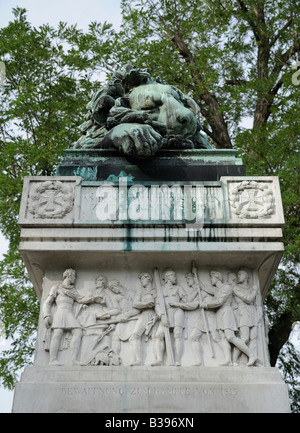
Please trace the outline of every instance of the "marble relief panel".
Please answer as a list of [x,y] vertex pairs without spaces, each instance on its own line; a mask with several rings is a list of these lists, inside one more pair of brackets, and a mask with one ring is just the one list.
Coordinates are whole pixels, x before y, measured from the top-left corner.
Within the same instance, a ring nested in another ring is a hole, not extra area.
[[43,363],[50,365],[76,364],[81,365],[141,365],[154,366],[158,365],[191,366],[265,366],[269,365],[267,345],[267,320],[264,314],[256,271],[247,268],[229,269],[203,269],[192,263],[191,267],[185,271],[180,267],[150,268],[143,271],[113,272],[104,270],[88,274],[71,268],[64,271],[60,281],[50,281],[43,297],[41,311],[40,340],[42,341]]

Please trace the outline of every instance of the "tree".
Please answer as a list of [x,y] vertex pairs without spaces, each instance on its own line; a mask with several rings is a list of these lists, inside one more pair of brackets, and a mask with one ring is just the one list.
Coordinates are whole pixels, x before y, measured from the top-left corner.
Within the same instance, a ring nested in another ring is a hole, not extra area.
[[[299,3],[294,0],[284,1],[249,0],[209,1],[157,0],[131,1],[123,0],[122,4],[124,21],[122,39],[130,49],[126,52],[120,50],[127,59],[130,52],[132,61],[149,63],[152,70],[162,72],[187,91],[191,91],[201,107],[207,127],[206,132],[214,140],[216,147],[232,148],[234,128],[242,116],[253,116],[253,130],[261,129],[266,125],[276,101],[275,100],[284,83],[283,78],[291,66],[291,62],[299,50]],[[230,104],[233,100],[240,102],[233,107]]]
[[[119,47],[119,63],[132,62],[150,69],[187,93],[191,94],[200,106],[206,132],[217,148],[237,148],[243,158],[248,175],[279,175],[286,220],[284,236],[286,251],[283,263],[293,274],[293,288],[299,275],[294,265],[299,262],[299,171],[299,135],[298,106],[300,98],[299,88],[293,83],[294,65],[300,52],[299,16],[300,6],[298,1],[263,0],[195,1],[179,0],[122,0],[123,25],[121,29],[122,41]],[[292,317],[284,327],[289,334],[291,324],[299,310],[299,293],[296,289],[294,296],[297,306]],[[242,128],[242,121],[246,116],[253,120],[253,128]],[[125,51],[120,48],[125,45],[130,48]]]
[[300,393],[300,361],[299,352],[291,342],[287,341],[284,345],[281,350],[278,358],[277,363],[278,368],[282,371],[284,380],[287,385],[288,385],[290,397],[291,407],[292,412],[299,413],[300,411],[300,399],[299,401]]
[[[6,330],[6,337],[12,340],[11,349],[5,352],[0,360],[1,375],[3,384],[12,388],[15,382],[17,370],[28,363],[34,348],[34,338],[37,325],[39,308],[37,299],[18,251],[19,237],[19,230],[17,222],[24,175],[53,175],[64,149],[72,146],[78,137],[77,125],[81,123],[86,104],[95,89],[99,84],[95,78],[103,71],[104,58],[110,49],[112,32],[111,25],[91,23],[90,32],[85,34],[74,26],[68,26],[61,22],[56,30],[45,24],[37,29],[31,26],[26,17],[26,9],[16,8],[14,12],[14,19],[7,27],[0,29],[0,59],[6,66],[6,80],[0,87],[0,150],[1,154],[0,195],[0,222],[1,230],[10,243],[8,252],[0,265],[0,316]],[[91,48],[93,52],[92,59],[90,53]]]

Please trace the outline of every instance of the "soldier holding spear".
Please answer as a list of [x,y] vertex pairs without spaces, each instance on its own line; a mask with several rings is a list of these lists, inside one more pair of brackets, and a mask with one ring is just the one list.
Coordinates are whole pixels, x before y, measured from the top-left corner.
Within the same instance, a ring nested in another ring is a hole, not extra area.
[[[161,287],[158,271],[156,268],[154,274],[155,282],[157,290],[157,302],[155,310],[161,321],[156,332],[155,339],[156,360],[151,365],[161,365],[163,361],[163,354],[166,346],[168,361],[169,365],[181,366],[181,357],[183,349],[183,330],[185,326],[185,320],[184,311],[177,304],[181,302],[187,302],[187,294],[181,286],[177,284],[177,277],[175,272],[171,269],[167,269],[163,275],[164,283]],[[175,345],[175,360],[170,336],[170,329],[173,329]]]
[[232,365],[231,354],[231,344],[245,354],[248,358],[248,366],[254,365],[258,357],[248,347],[241,338],[236,335],[237,327],[233,311],[231,306],[232,296],[232,290],[230,286],[223,283],[223,278],[221,273],[216,271],[211,271],[210,274],[211,282],[215,289],[213,298],[208,302],[200,302],[200,307],[207,309],[217,309],[216,316],[216,324],[219,331],[223,336],[222,342],[223,344],[223,349],[225,357],[225,363],[222,365]]
[[[201,315],[200,324],[199,328],[201,329],[201,318],[204,325],[204,329],[207,336],[208,341],[211,355],[212,358],[214,358],[214,353],[210,336],[207,319],[206,316],[204,309],[201,304],[202,304],[202,298],[201,293],[200,282],[198,278],[198,271],[193,261],[192,263],[192,271],[198,292],[199,304],[201,311]],[[192,337],[191,337],[193,342],[197,341],[197,334],[198,336],[197,330],[195,333],[195,328],[194,328],[192,333]],[[194,345],[194,354],[196,355],[195,344]],[[200,360],[200,364],[201,364],[201,360],[196,356],[196,357],[199,362]]]
[[[198,319],[193,328],[190,336],[191,344],[195,359],[194,365],[199,366],[203,364],[203,361],[200,344],[200,340],[204,333],[207,335],[211,357],[214,357],[214,353],[212,345],[211,338],[217,343],[221,342],[220,336],[216,329],[215,316],[215,312],[211,311],[205,312],[203,308],[200,308],[199,313],[200,313]],[[200,302],[202,302],[201,290],[203,286],[199,279],[197,270],[193,261],[192,266],[192,272],[185,275],[187,283],[189,287],[188,294],[188,302],[172,302],[170,305],[186,311],[198,310],[200,306]]]

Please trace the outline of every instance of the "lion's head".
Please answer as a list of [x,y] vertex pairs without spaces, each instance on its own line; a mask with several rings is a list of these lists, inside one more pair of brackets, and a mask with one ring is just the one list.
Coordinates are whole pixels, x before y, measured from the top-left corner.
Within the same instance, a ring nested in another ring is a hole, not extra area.
[[184,94],[176,87],[166,84],[159,78],[153,79],[148,69],[139,69],[129,65],[116,72],[111,80],[96,93],[88,105],[88,113],[84,122],[80,127],[83,136],[75,143],[74,148],[100,148],[105,149],[109,148],[118,149],[120,153],[133,157],[144,158],[152,156],[161,148],[208,148],[212,147],[200,132],[202,128],[199,115],[200,111],[198,106],[192,98]]

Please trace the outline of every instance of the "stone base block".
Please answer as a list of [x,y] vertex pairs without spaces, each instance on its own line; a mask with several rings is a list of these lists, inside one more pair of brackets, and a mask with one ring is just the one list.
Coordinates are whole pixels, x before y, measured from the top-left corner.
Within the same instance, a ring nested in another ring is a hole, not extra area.
[[16,385],[13,407],[13,413],[37,413],[74,412],[115,413],[285,413],[290,412],[287,387],[284,383],[277,368],[217,367],[118,367],[97,366],[93,367],[73,366],[69,367],[27,367],[22,375],[20,383]]

